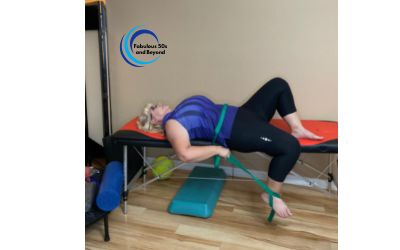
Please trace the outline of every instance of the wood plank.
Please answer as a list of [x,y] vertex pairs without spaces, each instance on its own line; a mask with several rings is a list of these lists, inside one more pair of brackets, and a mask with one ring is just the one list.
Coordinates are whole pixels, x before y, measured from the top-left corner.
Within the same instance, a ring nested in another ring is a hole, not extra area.
[[[261,191],[257,185],[251,182],[227,182],[216,207],[213,216],[208,219],[169,214],[166,209],[177,191],[183,183],[185,179],[171,179],[155,182],[145,189],[129,193],[129,210],[128,215],[124,215],[120,209],[115,209],[109,216],[111,242],[103,242],[103,222],[100,221],[86,230],[86,249],[208,249],[333,249],[338,249],[337,196],[327,194],[307,188],[290,185],[285,185],[282,196],[295,215],[286,219],[275,217],[273,223],[267,223],[266,217],[270,210],[261,200],[259,196]],[[183,171],[178,171],[180,176],[188,175]]]

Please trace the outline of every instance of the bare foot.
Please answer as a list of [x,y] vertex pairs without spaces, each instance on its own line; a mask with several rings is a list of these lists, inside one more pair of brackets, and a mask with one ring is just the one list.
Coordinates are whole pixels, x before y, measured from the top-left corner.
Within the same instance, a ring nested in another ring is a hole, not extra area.
[[[284,218],[288,218],[286,217],[292,216],[292,214],[290,210],[282,199],[275,197],[273,197],[273,208],[278,216]],[[269,194],[268,194],[264,192],[261,195],[262,200],[269,205]]]
[[302,138],[314,140],[321,140],[325,137],[319,136],[317,135],[308,130],[303,127],[302,128],[294,129],[292,130],[291,134],[297,138]]

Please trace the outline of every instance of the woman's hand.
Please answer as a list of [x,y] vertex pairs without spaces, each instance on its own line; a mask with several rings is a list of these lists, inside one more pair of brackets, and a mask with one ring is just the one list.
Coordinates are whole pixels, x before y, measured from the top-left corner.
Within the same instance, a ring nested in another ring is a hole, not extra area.
[[218,146],[218,155],[226,159],[230,156],[230,150],[227,148],[221,147],[223,146]]

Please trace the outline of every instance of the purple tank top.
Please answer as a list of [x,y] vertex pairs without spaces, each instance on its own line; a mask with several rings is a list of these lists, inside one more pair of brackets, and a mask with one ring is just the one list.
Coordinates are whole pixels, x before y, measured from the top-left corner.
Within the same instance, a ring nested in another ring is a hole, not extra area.
[[[166,122],[170,119],[176,119],[188,132],[190,140],[198,139],[203,140],[212,141],[214,134],[214,130],[217,124],[222,108],[223,104],[216,104],[206,97],[198,95],[187,98],[179,103],[174,110],[164,116],[162,123],[162,127],[165,128]],[[238,108],[234,106],[228,105],[227,111],[225,117],[220,133],[216,140],[216,142],[223,146],[227,147],[225,140],[230,138],[232,127]]]

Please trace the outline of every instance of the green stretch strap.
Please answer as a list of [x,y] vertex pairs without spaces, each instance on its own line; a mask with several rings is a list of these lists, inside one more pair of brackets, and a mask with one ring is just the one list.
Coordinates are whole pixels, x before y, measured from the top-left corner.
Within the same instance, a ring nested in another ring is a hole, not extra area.
[[273,208],[273,198],[274,196],[278,198],[280,198],[280,196],[279,194],[274,192],[266,185],[249,171],[246,167],[242,165],[240,161],[232,154],[227,158],[228,163],[229,162],[236,167],[240,168],[241,169],[245,172],[252,177],[252,178],[265,192],[269,194],[269,204],[271,208],[272,209],[270,214],[267,219],[270,222],[272,222],[272,220],[275,214],[275,212]]
[[[233,154],[229,154],[231,155],[227,158],[228,163],[229,162],[236,167],[237,167],[241,169],[251,176],[254,181],[266,192],[269,194],[269,204],[271,208],[271,211],[267,219],[270,222],[272,222],[275,212],[273,208],[273,197],[281,198],[279,194],[274,192],[266,185],[255,176],[243,165],[241,163]],[[214,131],[214,137],[212,141],[214,145],[219,134],[223,124],[228,106],[227,104],[224,104],[216,127]],[[219,155],[215,155],[217,156],[214,156],[214,167],[219,168],[220,164],[221,157]]]
[[[223,124],[227,110],[228,106],[227,104],[224,104],[222,108],[221,114],[220,114],[218,122],[216,127],[215,127],[213,140],[212,141],[212,142],[214,145],[219,134]],[[214,167],[219,169],[220,163],[221,158],[217,155],[218,156],[214,156]]]

